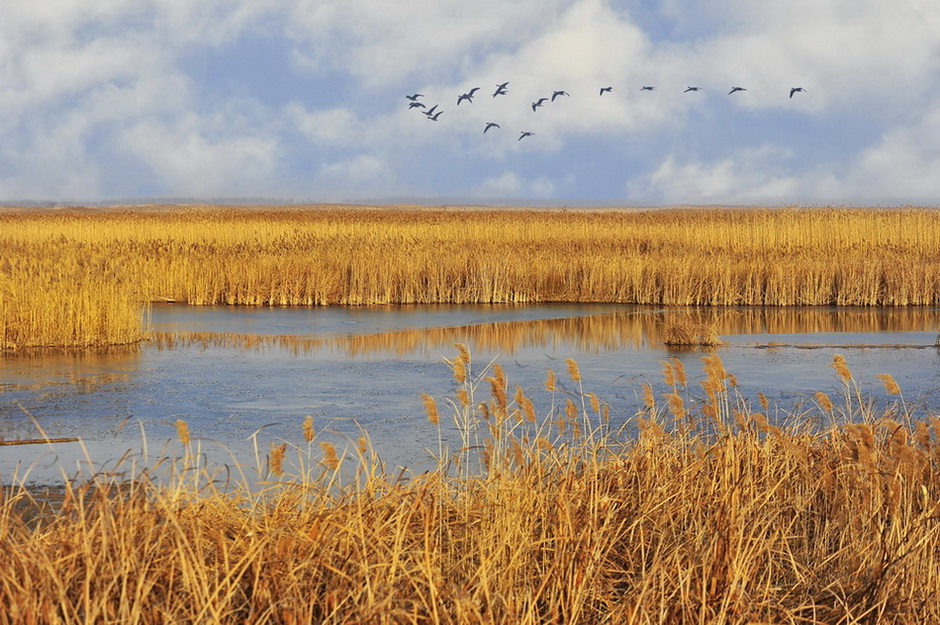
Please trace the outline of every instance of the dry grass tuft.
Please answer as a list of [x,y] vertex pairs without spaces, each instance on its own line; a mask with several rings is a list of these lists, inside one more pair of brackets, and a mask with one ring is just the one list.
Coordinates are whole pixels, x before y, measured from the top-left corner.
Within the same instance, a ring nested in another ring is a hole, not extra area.
[[715,327],[709,324],[695,322],[690,319],[676,320],[666,324],[662,333],[664,344],[669,347],[709,347],[720,346],[722,342]]

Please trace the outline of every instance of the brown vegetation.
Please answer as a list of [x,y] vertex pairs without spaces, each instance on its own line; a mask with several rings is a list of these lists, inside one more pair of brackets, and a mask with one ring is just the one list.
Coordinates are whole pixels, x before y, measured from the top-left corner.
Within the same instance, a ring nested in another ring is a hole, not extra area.
[[267,306],[363,305],[418,303],[610,302],[667,305],[815,305],[904,306],[940,304],[940,211],[876,209],[583,211],[380,209],[330,207],[304,210],[222,210],[21,212],[0,215],[0,350],[36,345],[86,345],[135,342],[142,337],[142,308],[149,302]]
[[[940,620],[940,420],[914,421],[901,399],[878,412],[865,402],[844,358],[833,361],[845,398],[775,421],[762,396],[758,412],[736,395],[734,379],[715,355],[704,357],[706,376],[697,392],[677,358],[664,362],[664,384],[644,390],[644,406],[632,420],[640,432],[626,441],[610,432],[609,408],[585,389],[576,362],[567,362],[567,375],[578,390],[573,396],[557,391],[551,405],[537,410],[495,365],[478,371],[464,348],[451,361],[458,393],[448,403],[466,444],[452,452],[442,448],[439,470],[406,478],[385,474],[365,439],[345,455],[319,439],[310,420],[298,425],[298,444],[274,441],[260,483],[224,487],[209,467],[201,466],[198,444],[180,422],[180,455],[156,470],[125,480],[100,478],[67,489],[55,513],[24,514],[30,491],[8,484],[0,508],[0,623],[572,623],[926,623]],[[425,397],[431,427],[442,427],[436,399]],[[556,388],[552,371],[545,385]]]

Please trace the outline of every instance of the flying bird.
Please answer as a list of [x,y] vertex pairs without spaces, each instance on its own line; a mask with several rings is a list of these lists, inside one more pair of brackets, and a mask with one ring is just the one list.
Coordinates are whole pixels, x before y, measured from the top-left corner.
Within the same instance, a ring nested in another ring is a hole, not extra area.
[[742,87],[736,86],[731,89],[728,94],[732,94],[736,92],[746,91],[747,89]]
[[545,102],[549,100],[549,98],[545,97],[543,97],[538,100],[532,103],[532,109],[534,112],[537,108],[542,106]]
[[417,93],[416,93],[412,95],[407,95],[404,97],[412,102],[414,102],[420,97],[424,97],[423,94]]
[[438,112],[432,116],[430,115],[428,116],[429,120],[436,122],[437,122],[440,116],[442,115],[443,111]]
[[698,91],[702,88],[698,87],[690,86],[683,92],[686,93],[692,91]]
[[432,108],[428,110],[423,112],[425,115],[429,117],[429,118],[433,116],[438,106],[436,103]]
[[493,97],[500,95],[507,95],[507,89],[509,82],[505,82],[497,85],[495,92],[493,93]]
[[523,131],[517,141],[521,141],[524,138],[531,136],[535,135],[534,134],[533,132]]
[[409,109],[418,108],[425,108],[425,106],[422,102],[413,101],[409,103]]
[[803,92],[807,91],[804,88],[800,87],[793,87],[795,88],[791,88],[789,95],[790,98],[792,98],[794,94],[795,93],[799,92]]
[[643,91],[653,91],[655,87],[653,86],[642,86],[640,90]]
[[608,93],[612,92],[613,88],[614,87],[607,86],[609,87],[604,87],[600,88],[600,90],[599,95],[603,96],[604,93]]
[[570,94],[568,92],[561,90],[555,90],[557,91],[553,91],[553,93],[551,97],[551,101],[554,102],[555,98],[561,96],[566,96],[570,97]]
[[499,124],[492,122],[487,122],[483,132],[484,134],[491,128],[501,128]]
[[460,95],[457,101],[457,105],[458,105],[465,100],[472,103],[472,99],[476,91],[479,90],[479,87],[475,87],[468,92]]

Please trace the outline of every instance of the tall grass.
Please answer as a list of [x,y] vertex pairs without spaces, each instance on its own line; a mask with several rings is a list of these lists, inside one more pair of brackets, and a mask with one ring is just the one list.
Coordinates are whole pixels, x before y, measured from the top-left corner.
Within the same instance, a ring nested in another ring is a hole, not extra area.
[[[548,406],[534,406],[494,363],[480,365],[462,348],[450,362],[456,383],[453,398],[425,398],[431,429],[450,421],[464,436],[459,449],[440,451],[438,469],[414,476],[387,475],[365,437],[345,454],[319,438],[311,422],[298,423],[298,441],[273,441],[266,461],[258,460],[259,481],[243,476],[234,486],[201,462],[200,444],[180,423],[178,448],[158,470],[134,472],[131,480],[99,477],[84,485],[69,485],[54,512],[31,513],[28,489],[7,485],[0,513],[0,623],[662,623],[926,623],[940,619],[940,480],[940,419],[919,422],[888,375],[882,381],[898,400],[878,408],[866,401],[844,358],[832,362],[843,396],[819,398],[811,411],[772,416],[773,405],[750,406],[735,391],[736,381],[715,355],[704,357],[705,377],[693,381],[677,359],[664,362],[664,382],[643,389],[643,403],[629,421],[639,432],[630,438],[611,429],[617,418],[592,392],[573,361],[545,381],[556,393]],[[560,392],[556,376],[569,378],[571,393]]]
[[[138,311],[110,309],[161,301],[258,306],[441,303],[604,302],[682,305],[805,305],[914,306],[940,303],[940,211],[876,209],[581,211],[308,208],[292,210],[222,210],[22,212],[0,215],[0,303],[4,347],[88,341],[79,325],[98,327],[103,317],[114,330],[113,343],[134,340],[124,329],[140,323]],[[70,321],[61,322],[62,308],[81,311]],[[94,310],[71,304],[72,292]]]

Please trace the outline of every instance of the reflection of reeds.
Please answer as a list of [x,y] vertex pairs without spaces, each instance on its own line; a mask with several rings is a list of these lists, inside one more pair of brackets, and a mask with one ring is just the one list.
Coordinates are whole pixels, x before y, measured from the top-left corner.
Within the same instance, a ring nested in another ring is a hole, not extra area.
[[[325,338],[303,336],[200,332],[152,332],[149,337],[158,348],[185,346],[259,348],[277,347],[298,354],[336,351],[349,356],[380,354],[400,355],[425,351],[439,352],[456,343],[467,343],[473,351],[512,354],[522,349],[535,347],[587,351],[647,347],[661,344],[676,345],[675,328],[681,326],[707,329],[704,338],[716,339],[722,335],[763,333],[932,331],[936,325],[936,311],[919,307],[884,309],[860,308],[704,308],[658,309],[631,307],[623,312],[598,314],[564,318],[484,323],[466,326],[436,327],[380,333]],[[703,345],[701,336],[693,343],[681,343]]]
[[181,210],[162,212],[31,212],[0,215],[0,349],[35,345],[86,345],[133,342],[140,338],[140,304],[156,301],[257,306],[419,303],[612,302],[663,305],[833,305],[890,306],[940,304],[940,212],[925,210],[695,210],[582,212],[578,211],[349,209],[330,207],[304,210]]
[[509,398],[510,381],[496,368],[468,374],[458,387],[477,397],[467,406],[449,399],[455,423],[468,430],[459,450],[441,453],[438,467],[422,473],[384,473],[365,436],[342,451],[304,427],[304,442],[273,440],[254,480],[225,481],[233,469],[208,466],[196,438],[180,436],[179,453],[143,471],[122,464],[39,500],[22,485],[5,484],[0,503],[0,622],[235,623],[588,623],[935,623],[940,617],[940,523],[940,444],[940,419],[918,422],[900,400],[879,408],[868,402],[847,405],[825,399],[808,411],[757,412],[734,393],[734,379],[715,354],[705,357],[707,401],[697,401],[674,360],[666,361],[665,392],[647,383],[635,434],[612,433],[604,426],[603,403],[579,390],[557,405],[535,407],[520,388]]

